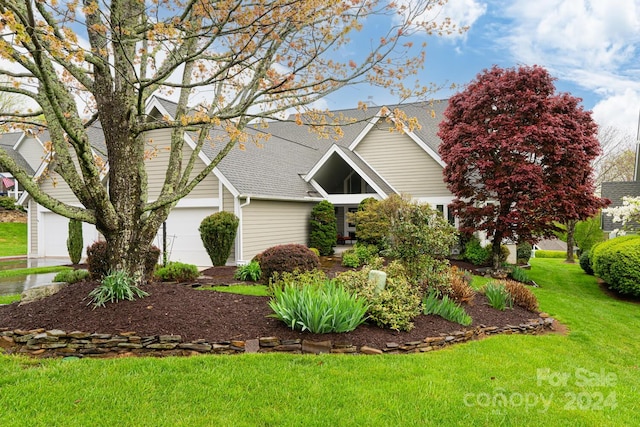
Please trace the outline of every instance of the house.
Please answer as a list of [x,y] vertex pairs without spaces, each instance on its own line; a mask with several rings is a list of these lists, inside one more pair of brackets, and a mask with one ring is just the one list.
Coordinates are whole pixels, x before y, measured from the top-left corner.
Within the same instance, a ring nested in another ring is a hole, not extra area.
[[[30,133],[20,132],[9,132],[11,133],[0,134],[0,148],[6,153],[31,176],[36,175],[36,171],[42,166],[46,154],[43,142],[50,138],[46,132],[41,135],[35,135]],[[13,175],[0,167],[0,196],[9,196],[14,197],[17,201],[22,196],[23,192],[20,188],[18,181],[14,179]]]
[[[403,132],[390,132],[391,124],[382,114],[389,110],[380,108],[377,115],[357,109],[334,112],[359,119],[343,128],[344,136],[338,140],[320,138],[306,127],[290,122],[268,122],[268,129],[258,124],[248,131],[252,134],[267,133],[272,136],[259,146],[247,142],[244,150],[233,149],[201,183],[186,197],[178,202],[166,221],[167,249],[169,259],[205,266],[211,264],[199,236],[198,227],[203,218],[219,211],[230,211],[241,220],[228,265],[246,263],[266,248],[285,243],[307,243],[309,234],[309,219],[312,208],[323,199],[336,205],[339,235],[348,235],[356,230],[347,219],[347,212],[356,209],[361,200],[368,197],[383,199],[391,194],[409,194],[417,201],[429,203],[448,217],[447,206],[453,198],[442,180],[443,162],[436,151],[440,141],[436,134],[447,102],[440,102],[407,104],[401,107],[409,117],[417,117],[421,127]],[[28,252],[30,257],[67,257],[66,241],[68,220],[39,205],[27,194],[19,200],[28,210]],[[155,130],[148,135],[157,149],[156,155],[147,161],[150,201],[158,196],[163,182],[169,152],[170,130]],[[39,183],[49,194],[70,204],[79,204],[66,184],[50,169],[48,176],[39,179]],[[174,116],[176,104],[160,98],[153,98],[146,107],[150,117]],[[199,156],[201,163],[194,168],[194,175],[212,161],[223,144],[205,145]],[[93,125],[90,136],[96,153],[105,153],[100,125]],[[85,247],[100,237],[93,226],[85,224],[84,233]],[[188,132],[185,136],[185,155],[189,155],[196,144]],[[154,243],[163,248],[161,231]],[[45,169],[40,167],[34,174],[38,179]]]
[[[640,197],[640,181],[636,180],[637,181],[613,182],[606,182],[602,183],[602,197],[610,199],[611,203],[608,207],[615,207],[622,206],[623,197]],[[614,222],[612,216],[603,214],[601,219],[602,223],[601,226],[603,231],[607,233],[614,234],[614,231],[622,228],[622,224],[619,222]]]

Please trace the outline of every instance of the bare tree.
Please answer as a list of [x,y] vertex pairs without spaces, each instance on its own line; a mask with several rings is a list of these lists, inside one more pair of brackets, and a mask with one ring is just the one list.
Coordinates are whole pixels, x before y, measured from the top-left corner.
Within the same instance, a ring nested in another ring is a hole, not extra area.
[[[251,120],[268,118],[293,109],[302,114],[316,101],[345,86],[363,83],[392,90],[401,100],[426,93],[428,87],[401,84],[414,76],[424,63],[424,47],[411,46],[407,38],[417,32],[438,33],[453,31],[450,20],[426,21],[421,17],[438,15],[432,9],[443,6],[440,0],[414,0],[410,4],[381,1],[287,0],[157,0],[94,0],[45,2],[41,0],[0,0],[0,57],[13,66],[0,69],[0,74],[16,83],[0,87],[0,91],[18,95],[38,106],[32,111],[0,111],[1,120],[11,126],[48,128],[55,157],[54,168],[83,206],[69,205],[43,192],[12,159],[0,149],[0,164],[8,168],[37,202],[55,213],[96,225],[106,239],[111,267],[135,274],[141,274],[149,245],[173,206],[210,173],[231,148],[246,141],[245,127]],[[170,157],[162,190],[156,200],[148,201],[145,156],[146,132],[165,128],[172,133]],[[380,16],[387,17],[388,28],[345,60],[342,54],[356,31]],[[199,174],[191,175],[199,154],[214,127],[228,135],[217,157]],[[149,118],[144,108],[151,95],[173,92],[178,104],[173,118]],[[106,159],[93,151],[87,128],[99,120],[106,144]],[[190,158],[183,158],[184,133],[195,132],[196,147]],[[316,129],[323,134],[333,123],[328,115],[317,113]],[[86,120],[78,108],[84,103],[91,118]],[[108,170],[108,187],[103,184],[103,171]],[[33,119],[43,114],[47,125]]]

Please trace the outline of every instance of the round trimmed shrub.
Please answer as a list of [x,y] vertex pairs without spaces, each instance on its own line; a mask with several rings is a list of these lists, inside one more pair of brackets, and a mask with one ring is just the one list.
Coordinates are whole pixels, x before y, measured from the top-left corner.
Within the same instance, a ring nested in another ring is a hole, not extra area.
[[276,246],[269,248],[263,252],[260,257],[260,265],[262,272],[262,279],[266,284],[276,273],[280,274],[284,272],[293,272],[297,270],[301,272],[320,268],[320,262],[319,257],[304,245],[298,244],[286,244]]
[[169,262],[166,266],[157,268],[155,274],[163,281],[191,282],[198,278],[200,273],[196,265],[179,262]]
[[596,275],[609,284],[610,288],[622,294],[626,294],[636,296],[640,296],[640,235],[631,235],[618,237],[601,243],[594,247],[592,251],[592,267]]
[[203,244],[214,266],[224,266],[230,254],[232,245],[233,245],[239,223],[238,217],[232,213],[223,211],[213,214],[203,219],[200,225],[199,230]]
[[337,225],[334,205],[330,201],[323,200],[314,207],[311,213],[309,246],[318,249],[320,254],[324,256],[330,255],[334,252],[333,249],[336,245],[337,239]]
[[579,262],[580,266],[586,274],[591,275],[595,274],[594,273],[592,266],[591,254],[591,250],[586,250],[580,255],[579,260]]
[[528,260],[529,262],[531,256],[532,246],[530,243],[526,242],[522,242],[517,245],[516,249],[518,264],[522,263],[523,264],[528,263]]
[[110,268],[107,258],[107,241],[97,241],[86,248],[87,258],[87,267],[92,279],[98,280],[107,275],[108,275]]

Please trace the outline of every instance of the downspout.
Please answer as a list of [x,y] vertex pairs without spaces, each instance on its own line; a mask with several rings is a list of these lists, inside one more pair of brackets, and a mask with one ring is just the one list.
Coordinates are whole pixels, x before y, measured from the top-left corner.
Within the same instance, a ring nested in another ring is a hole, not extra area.
[[[243,260],[243,242],[244,236],[243,229],[244,231],[243,222],[243,218],[242,209],[247,206],[251,204],[251,196],[245,196],[245,202],[238,205],[238,210],[237,215],[239,219],[239,233],[238,238],[236,244],[236,265],[240,265],[245,263],[245,260]],[[241,198],[238,196],[238,200]]]

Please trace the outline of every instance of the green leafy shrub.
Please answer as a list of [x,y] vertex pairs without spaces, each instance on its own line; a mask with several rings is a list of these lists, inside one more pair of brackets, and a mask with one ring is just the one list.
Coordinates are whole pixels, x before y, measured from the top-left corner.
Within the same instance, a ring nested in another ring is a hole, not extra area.
[[74,219],[70,219],[68,227],[68,232],[67,247],[69,256],[72,264],[78,264],[80,261],[82,253],[83,245],[82,222]]
[[351,331],[364,322],[367,309],[366,301],[349,292],[332,280],[319,283],[314,286],[297,286],[288,284],[282,289],[274,288],[274,297],[269,301],[269,305],[274,312],[272,316],[284,322],[293,329],[307,330],[313,333],[339,333]]
[[275,273],[292,272],[296,270],[303,271],[311,270],[320,268],[320,262],[318,256],[313,253],[309,248],[304,245],[298,244],[287,244],[275,246],[263,251],[260,257],[260,266],[262,270],[262,280],[267,284]]
[[53,279],[53,282],[64,282],[72,284],[86,279],[90,277],[89,271],[82,269],[78,269],[76,270],[66,270],[58,272]]
[[513,304],[514,304],[530,311],[538,311],[538,300],[534,293],[521,282],[510,280],[506,280],[502,282],[506,290],[510,294]]
[[330,255],[334,252],[333,249],[336,245],[337,241],[337,225],[334,205],[330,201],[323,200],[312,209],[310,221],[310,229],[309,246],[319,249],[319,254],[325,256]]
[[342,257],[342,265],[348,267],[356,268],[369,263],[373,257],[376,257],[378,253],[378,247],[370,244],[356,243],[353,248],[343,252]]
[[516,250],[516,256],[518,264],[523,264],[528,263],[531,256],[532,246],[529,242],[522,242],[517,245]]
[[620,293],[636,296],[640,296],[640,235],[629,235],[619,237],[600,243],[593,247],[592,252],[592,265],[594,273],[607,283],[611,289],[613,289]]
[[529,283],[530,279],[525,269],[523,269],[516,266],[511,269],[510,275],[513,280],[524,283]]
[[503,311],[507,308],[512,308],[513,304],[512,298],[510,294],[506,289],[504,284],[496,281],[491,281],[485,285],[482,289],[482,291],[487,298],[489,303],[493,308]]
[[155,274],[163,281],[191,282],[198,278],[200,274],[196,265],[179,262],[169,262],[166,266],[157,268]]
[[8,210],[16,210],[17,208],[15,201],[16,202],[15,198],[8,196],[0,196],[0,208]]
[[369,265],[360,270],[343,272],[335,278],[338,283],[344,285],[346,289],[364,298],[369,305],[368,314],[369,318],[379,326],[401,331],[407,331],[413,328],[413,319],[420,314],[421,292],[420,287],[410,282],[402,265],[396,260],[382,269],[388,274],[385,287],[381,292],[377,291],[374,282],[369,280],[369,273],[373,268]]
[[437,291],[432,289],[427,294],[423,300],[423,311],[425,315],[433,314],[441,317],[447,320],[466,326],[470,325],[472,323],[472,319],[464,309],[446,294],[439,298]]
[[580,266],[586,274],[590,275],[594,275],[594,272],[592,266],[591,252],[590,250],[586,250],[580,255],[579,260],[579,262]]
[[342,253],[342,265],[346,267],[356,268],[362,265],[361,261],[359,257],[353,249],[350,249]]
[[232,245],[233,245],[239,223],[239,219],[233,213],[222,211],[213,214],[203,219],[199,227],[200,236],[204,246],[214,266],[224,266],[230,254]]
[[491,258],[491,252],[490,247],[482,247],[480,240],[476,236],[472,236],[466,243],[464,251],[463,258],[468,261],[475,265],[480,266],[487,265]]
[[234,278],[244,281],[256,281],[260,280],[262,273],[260,265],[257,261],[251,261],[250,263],[240,266],[236,270],[234,274]]
[[313,247],[308,248],[315,254],[318,256],[320,256],[320,252],[317,248]]
[[102,280],[100,285],[94,289],[89,294],[91,300],[87,305],[93,303],[94,307],[104,307],[107,302],[116,302],[126,300],[132,300],[148,296],[148,293],[139,288],[135,284],[135,280],[123,271],[114,271],[105,276]]
[[[108,275],[111,269],[107,256],[107,242],[103,241],[97,241],[86,248],[88,270],[91,275],[91,278],[98,280]],[[146,256],[144,264],[145,272],[145,277],[152,275],[156,266],[161,252],[159,248],[153,245],[149,249]]]
[[320,269],[314,269],[304,271],[296,270],[292,272],[287,272],[275,273],[272,277],[269,284],[269,294],[273,296],[275,288],[284,289],[285,286],[295,286],[300,287],[311,286],[315,286],[319,283],[324,283],[329,279],[326,273]]

